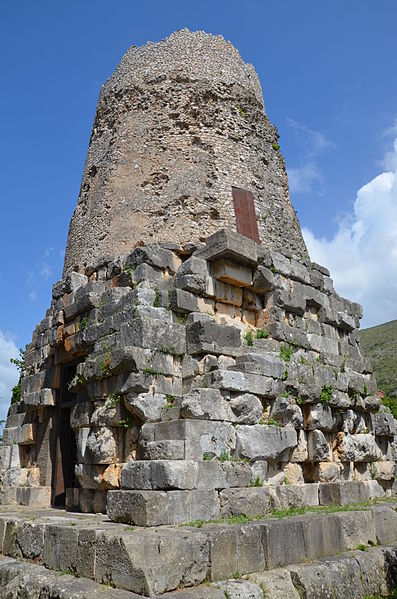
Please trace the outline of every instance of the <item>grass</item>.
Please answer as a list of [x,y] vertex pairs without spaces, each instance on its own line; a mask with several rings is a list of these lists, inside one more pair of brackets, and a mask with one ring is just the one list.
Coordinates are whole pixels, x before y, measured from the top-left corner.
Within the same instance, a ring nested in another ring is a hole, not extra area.
[[232,516],[225,518],[206,521],[202,520],[196,520],[182,526],[190,526],[198,528],[202,528],[206,524],[244,524],[260,520],[269,519],[280,519],[303,515],[307,513],[330,514],[341,512],[362,511],[379,504],[391,502],[396,502],[396,498],[377,498],[366,502],[337,506],[333,505],[327,506],[306,506],[295,508],[294,506],[284,510],[271,510],[264,514],[253,516],[240,515],[238,516]]
[[256,339],[265,339],[269,337],[269,333],[266,329],[262,328],[257,330],[255,335]]
[[280,356],[285,362],[289,362],[291,357],[294,352],[294,348],[290,345],[285,343],[283,343],[280,348]]
[[251,330],[249,330],[245,333],[244,338],[248,346],[252,346],[253,344],[253,335]]
[[397,319],[383,324],[360,331],[360,342],[365,355],[370,358],[378,386],[388,397],[395,397],[397,400]]
[[324,385],[321,392],[320,401],[323,404],[328,404],[329,402],[332,398],[333,392],[334,390],[332,385],[328,386]]

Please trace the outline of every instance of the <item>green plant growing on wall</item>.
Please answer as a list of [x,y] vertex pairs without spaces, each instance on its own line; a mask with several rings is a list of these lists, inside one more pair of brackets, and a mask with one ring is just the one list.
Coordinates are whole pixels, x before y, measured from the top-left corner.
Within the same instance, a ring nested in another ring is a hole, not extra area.
[[242,118],[246,118],[246,113],[241,106],[238,106],[237,109],[239,113]]
[[112,393],[108,395],[106,400],[105,401],[105,408],[109,409],[114,408],[120,403],[122,397],[121,394],[117,393]]
[[249,330],[245,333],[244,338],[248,346],[252,346],[253,344],[253,335],[251,330]]
[[79,329],[82,333],[84,331],[88,323],[88,318],[89,317],[85,316],[80,320],[79,327]]
[[16,385],[12,389],[11,404],[18,403],[21,399],[21,379],[23,374],[26,349],[26,347],[24,351],[21,347],[19,350],[19,358],[10,358],[10,363],[14,364],[17,368],[19,373],[19,379]]
[[154,290],[155,292],[155,296],[153,304],[153,307],[160,307],[160,294],[159,289],[157,286]]
[[256,339],[265,339],[269,337],[269,333],[266,329],[262,328],[257,330],[255,335]]
[[280,356],[284,361],[289,362],[291,357],[294,352],[294,348],[290,345],[285,343],[283,343],[280,348]]
[[133,423],[132,419],[130,415],[128,415],[124,418],[120,419],[119,424],[119,426],[124,428],[127,429],[131,428]]
[[334,389],[332,385],[326,386],[328,385],[324,385],[321,392],[320,401],[323,404],[328,404],[332,397]]
[[277,151],[280,150],[280,147],[278,143],[274,142],[272,145],[273,150]]

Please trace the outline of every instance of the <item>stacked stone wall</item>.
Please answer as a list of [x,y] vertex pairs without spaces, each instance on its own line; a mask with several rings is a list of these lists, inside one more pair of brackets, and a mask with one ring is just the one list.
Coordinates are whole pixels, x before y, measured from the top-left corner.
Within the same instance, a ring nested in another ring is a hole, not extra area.
[[21,403],[10,410],[1,449],[3,480],[3,500],[48,502],[51,473],[51,435],[63,365],[79,362],[69,388],[75,398],[70,421],[77,443],[76,488],[68,491],[68,507],[91,511],[107,511],[113,519],[141,524],[167,524],[239,514],[257,515],[278,506],[363,500],[390,492],[394,477],[395,422],[389,411],[381,406],[370,365],[361,352],[357,332],[362,307],[337,296],[326,268],[267,249],[231,231],[222,230],[207,239],[207,244],[157,244],[137,248],[128,254],[70,274],[54,286],[52,303],[44,320],[38,326],[26,354]]

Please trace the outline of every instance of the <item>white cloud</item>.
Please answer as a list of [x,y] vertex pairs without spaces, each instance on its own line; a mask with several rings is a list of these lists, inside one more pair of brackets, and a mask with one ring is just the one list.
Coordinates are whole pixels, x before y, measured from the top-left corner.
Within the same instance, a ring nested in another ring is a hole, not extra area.
[[295,139],[300,149],[300,165],[288,169],[288,176],[291,193],[306,193],[311,192],[315,183],[319,184],[324,180],[317,162],[318,157],[326,150],[334,147],[333,143],[321,132],[313,130],[302,124],[292,119],[287,119],[287,123],[294,133]]
[[332,239],[318,238],[308,229],[302,229],[312,260],[323,264],[329,268],[334,281],[336,290],[343,296],[362,304],[364,308],[363,326],[371,326],[397,318],[397,137],[390,151],[386,154],[383,163],[389,167],[358,190],[353,213],[342,218],[336,234]]
[[15,365],[10,363],[10,358],[15,358],[19,357],[19,352],[14,342],[9,335],[5,334],[0,330],[0,420],[5,419],[10,403],[12,387],[18,382],[19,374]]
[[289,186],[292,193],[306,193],[311,191],[313,183],[317,182],[321,182],[323,178],[316,164],[310,162],[299,168],[288,168],[288,174]]

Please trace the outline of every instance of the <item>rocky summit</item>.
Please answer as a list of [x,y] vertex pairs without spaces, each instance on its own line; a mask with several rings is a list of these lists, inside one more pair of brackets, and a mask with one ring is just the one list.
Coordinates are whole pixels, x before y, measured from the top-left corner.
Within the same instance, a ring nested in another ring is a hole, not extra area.
[[362,353],[358,331],[362,307],[336,294],[328,269],[310,261],[290,199],[284,163],[276,134],[265,113],[260,85],[252,66],[245,64],[235,48],[221,37],[183,30],[156,44],[130,49],[101,91],[78,202],[70,227],[63,278],[53,286],[52,302],[24,354],[20,399],[11,404],[0,450],[0,553],[0,597],[114,597],[161,596],[173,598],[367,597],[391,594],[397,583],[397,519],[393,495],[397,431],[395,418],[381,403],[369,360]]

